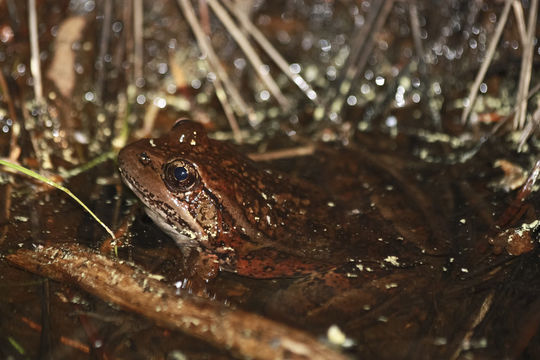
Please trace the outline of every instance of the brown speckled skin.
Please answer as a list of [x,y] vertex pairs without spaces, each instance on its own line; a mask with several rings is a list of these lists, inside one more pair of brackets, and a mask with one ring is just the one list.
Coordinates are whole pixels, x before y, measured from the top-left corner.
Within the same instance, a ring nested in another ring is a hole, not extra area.
[[[143,139],[127,146],[120,152],[118,160],[121,175],[123,179],[154,215],[153,220],[168,232],[180,246],[200,246],[205,252],[217,255],[222,269],[257,278],[287,277],[303,275],[311,271],[326,269],[337,263],[332,260],[332,250],[343,235],[336,221],[335,206],[323,191],[297,180],[264,170],[229,144],[208,138],[204,129],[200,124],[186,120],[179,120],[167,135],[154,139]],[[198,179],[190,191],[174,191],[165,185],[163,172],[166,164],[178,160],[190,162],[198,172]]]

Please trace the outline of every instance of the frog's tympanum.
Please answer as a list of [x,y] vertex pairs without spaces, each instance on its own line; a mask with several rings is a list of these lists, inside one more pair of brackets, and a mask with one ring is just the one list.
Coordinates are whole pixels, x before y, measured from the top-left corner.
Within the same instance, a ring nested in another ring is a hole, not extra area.
[[336,203],[318,188],[294,178],[264,170],[229,144],[208,138],[204,129],[199,123],[180,119],[167,135],[154,139],[143,139],[127,146],[119,154],[119,167],[123,180],[141,200],[149,217],[177,242],[183,250],[196,248],[203,254],[212,257],[221,269],[256,278],[291,277],[304,275],[315,270],[327,269],[336,264],[334,250],[344,235],[335,215]]

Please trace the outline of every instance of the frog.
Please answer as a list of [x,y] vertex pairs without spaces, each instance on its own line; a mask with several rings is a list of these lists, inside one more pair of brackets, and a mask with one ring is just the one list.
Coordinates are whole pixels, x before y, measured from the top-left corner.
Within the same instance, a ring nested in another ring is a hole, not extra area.
[[300,179],[261,167],[238,150],[231,144],[210,138],[202,124],[186,119],[178,119],[169,132],[158,138],[142,139],[124,147],[118,154],[118,167],[123,181],[141,201],[148,216],[167,234],[173,239],[186,255],[195,250],[209,263],[214,264],[219,270],[259,279],[298,277],[315,272],[322,272],[335,266],[345,254],[339,255],[339,244],[348,234],[338,220],[339,203],[321,188]]

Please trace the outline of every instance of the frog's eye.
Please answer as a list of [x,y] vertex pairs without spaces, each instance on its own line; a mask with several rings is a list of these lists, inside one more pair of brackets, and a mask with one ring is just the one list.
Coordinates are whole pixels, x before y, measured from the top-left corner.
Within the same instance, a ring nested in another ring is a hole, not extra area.
[[174,168],[173,172],[176,179],[177,180],[181,182],[186,180],[189,176],[189,173],[185,166],[178,166]]
[[193,188],[197,184],[199,179],[198,174],[194,166],[186,161],[180,160],[175,160],[165,165],[164,170],[164,174],[163,179],[167,187],[172,191],[187,191]]

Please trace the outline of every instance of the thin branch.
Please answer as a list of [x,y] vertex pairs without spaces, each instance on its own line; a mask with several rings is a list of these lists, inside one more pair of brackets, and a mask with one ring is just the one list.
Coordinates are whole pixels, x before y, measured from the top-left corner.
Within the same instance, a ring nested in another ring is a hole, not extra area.
[[[534,42],[537,19],[538,5],[538,0],[532,0],[530,5],[527,33],[527,39],[524,45],[521,67],[519,89],[517,97],[517,100],[525,98],[527,95],[530,84],[532,73],[532,64],[534,49]],[[525,125],[527,109],[527,102],[521,102],[520,106],[517,112],[517,116],[514,119],[514,128],[523,129]]]
[[33,78],[35,99],[38,104],[42,104],[44,101],[43,97],[42,80],[40,62],[40,57],[38,39],[37,23],[36,4],[36,0],[28,0],[29,20],[29,26],[30,40],[31,52],[30,67]]
[[40,247],[35,251],[22,249],[6,257],[9,262],[28,271],[65,283],[72,283],[107,302],[112,303],[126,310],[140,314],[154,321],[159,325],[172,330],[176,330],[204,341],[240,357],[256,359],[328,359],[345,360],[345,356],[326,347],[308,334],[257,315],[240,310],[233,309],[219,302],[184,294],[178,295],[176,288],[160,281],[156,277],[127,262],[119,262],[74,244],[63,247]]
[[471,88],[464,107],[461,118],[462,123],[466,123],[475,103],[479,88],[483,80],[495,53],[496,48],[509,15],[510,8],[514,0],[506,0],[504,8],[501,15],[494,34],[489,45],[486,55],[478,72],[474,82]]
[[518,0],[514,0],[512,4],[513,10],[514,16],[515,14],[516,22],[518,27],[518,31],[520,36],[520,41],[523,47],[526,44],[527,40],[527,33],[525,25],[525,21],[523,12],[523,8],[520,1]]
[[289,108],[290,104],[286,97],[284,96],[279,87],[270,74],[264,70],[265,66],[255,50],[246,37],[241,31],[224,8],[214,0],[206,0],[214,12],[243,51],[255,70],[258,76],[283,109],[285,110]]

